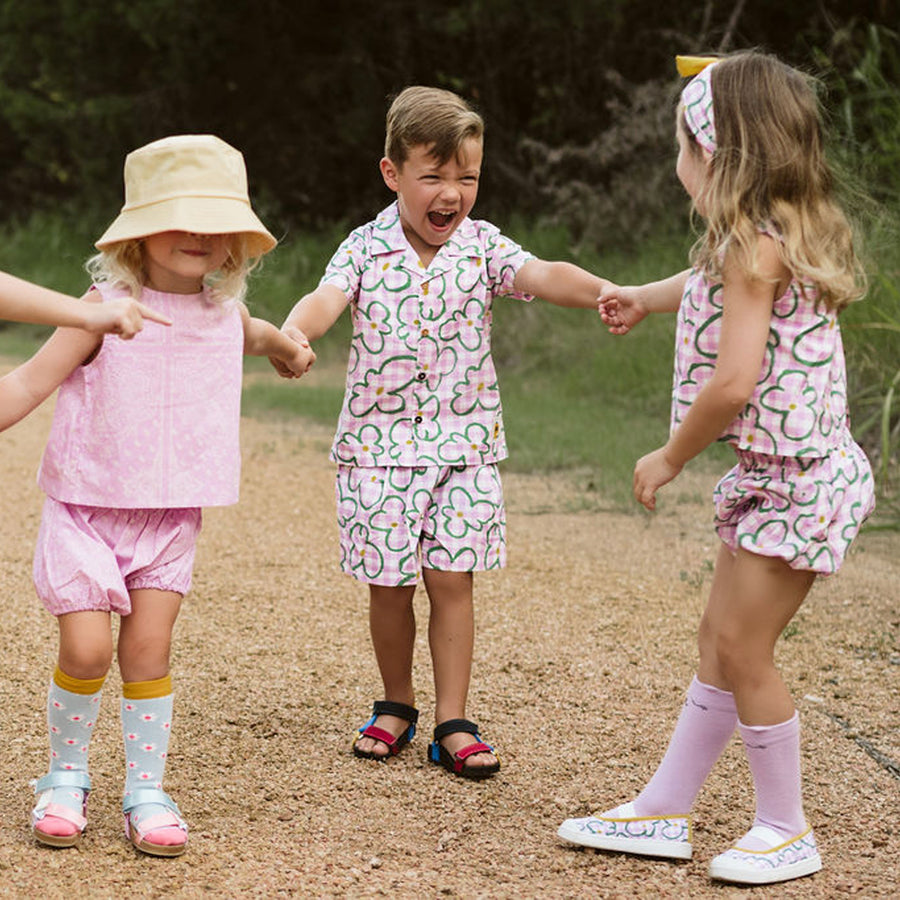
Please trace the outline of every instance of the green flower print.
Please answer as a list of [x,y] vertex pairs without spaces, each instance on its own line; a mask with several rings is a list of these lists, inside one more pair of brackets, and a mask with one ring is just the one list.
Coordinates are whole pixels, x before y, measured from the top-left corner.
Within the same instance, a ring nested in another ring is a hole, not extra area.
[[357,432],[346,432],[339,447],[335,448],[338,462],[351,464],[357,460],[380,456],[384,451],[383,437],[379,429],[375,425],[367,424],[361,426]]
[[493,517],[494,505],[488,501],[475,499],[462,486],[451,489],[448,499],[448,503],[441,508],[441,514],[444,520],[446,531],[454,537],[462,538],[470,531],[481,531],[484,527]]
[[403,522],[404,512],[404,504],[400,497],[394,495],[386,498],[379,509],[374,512],[370,520],[372,530],[382,533],[384,537],[384,543],[392,552],[397,552],[403,549],[407,542],[407,532]]
[[475,265],[471,265],[472,259],[461,259],[456,262],[455,283],[456,287],[463,293],[468,293],[474,291],[476,287],[483,279],[484,268],[482,259],[477,248],[473,248],[472,256],[476,257],[474,260]]
[[414,368],[411,364],[411,357],[400,356],[388,358],[379,369],[370,369],[365,372],[362,381],[355,382],[350,390],[348,405],[350,413],[357,418],[364,418],[374,410],[387,414],[395,413],[405,408],[402,394],[412,381],[410,374]]
[[[453,397],[451,401],[451,410],[458,415],[467,415],[477,408],[488,410],[497,410],[500,405],[500,400],[496,382],[488,353],[477,364],[468,368],[463,377],[454,387]],[[489,382],[485,381],[485,374],[490,374],[493,379]]]
[[[773,454],[777,453],[775,437],[760,421],[760,411],[755,407],[748,405],[743,412],[743,419],[749,427],[746,442],[750,450],[764,454]],[[728,441],[734,441],[738,436],[729,432],[722,435],[721,440]]]
[[831,331],[838,325],[833,315],[829,316],[820,312],[815,323],[798,334],[791,349],[793,358],[801,365],[813,368],[830,365],[833,358],[833,352],[825,355],[808,352],[805,345],[809,344],[813,348],[834,347],[834,341],[825,340],[817,333],[824,329]]
[[357,524],[351,527],[349,536],[353,547],[352,557],[350,561],[350,567],[353,573],[358,577],[358,573],[363,572],[365,577],[359,580],[368,580],[377,578],[384,569],[384,563],[382,555],[377,546],[370,541],[368,530],[363,524]]
[[793,442],[806,440],[811,436],[816,425],[818,400],[815,389],[809,384],[806,373],[802,371],[790,370],[782,373],[778,378],[777,383],[763,392],[760,397],[760,405],[778,418],[781,434]]
[[468,352],[477,350],[482,346],[484,328],[483,324],[484,308],[483,304],[477,299],[469,299],[461,309],[456,311],[440,328],[439,335],[442,341],[458,341]]
[[471,459],[470,453],[479,453],[479,460],[483,461],[491,449],[491,429],[479,423],[473,423],[466,428],[464,432],[453,432],[441,443],[438,449],[438,456],[444,464],[464,464],[467,458]]
[[375,354],[379,353],[384,349],[385,339],[391,332],[389,321],[390,313],[386,306],[377,302],[371,302],[363,309],[359,308],[354,322],[357,332],[354,338],[359,340],[368,352]]

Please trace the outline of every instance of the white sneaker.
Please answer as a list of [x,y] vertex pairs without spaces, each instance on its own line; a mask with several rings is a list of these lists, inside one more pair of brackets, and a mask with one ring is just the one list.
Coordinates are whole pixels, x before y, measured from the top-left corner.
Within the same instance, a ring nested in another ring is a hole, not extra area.
[[635,854],[675,859],[690,859],[692,854],[691,837],[691,815],[679,815],[655,817],[635,816],[634,805],[630,802],[603,813],[583,818],[567,819],[558,829],[558,836],[571,843],[599,849]]
[[714,858],[710,866],[710,878],[742,884],[767,884],[790,880],[815,873],[822,868],[822,861],[817,849],[816,843],[811,827],[799,835],[786,841],[774,830],[765,826],[754,826],[747,834],[763,842],[771,849],[763,850],[747,850],[737,845]]

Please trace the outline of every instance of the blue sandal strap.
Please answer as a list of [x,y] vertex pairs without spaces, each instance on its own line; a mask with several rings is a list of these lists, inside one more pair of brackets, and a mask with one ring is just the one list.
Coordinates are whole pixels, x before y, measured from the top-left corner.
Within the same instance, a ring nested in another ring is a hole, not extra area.
[[122,806],[124,813],[128,813],[138,806],[146,804],[156,804],[161,805],[171,810],[181,819],[181,814],[175,801],[163,790],[156,788],[140,788],[123,797]]
[[39,778],[35,783],[34,790],[36,794],[41,793],[49,789],[66,787],[75,788],[87,791],[91,791],[91,781],[88,773],[80,770],[55,770]]

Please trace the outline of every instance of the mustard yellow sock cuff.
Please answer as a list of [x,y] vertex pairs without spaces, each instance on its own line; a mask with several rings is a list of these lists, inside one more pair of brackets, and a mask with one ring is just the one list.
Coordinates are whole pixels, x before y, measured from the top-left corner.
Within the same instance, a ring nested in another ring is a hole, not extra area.
[[57,686],[71,693],[82,695],[91,695],[97,693],[102,687],[105,680],[105,676],[93,679],[78,679],[66,674],[57,666],[54,672],[53,681]]
[[172,693],[172,675],[168,674],[158,679],[138,682],[127,682],[122,684],[123,698],[133,700],[153,699],[166,696]]

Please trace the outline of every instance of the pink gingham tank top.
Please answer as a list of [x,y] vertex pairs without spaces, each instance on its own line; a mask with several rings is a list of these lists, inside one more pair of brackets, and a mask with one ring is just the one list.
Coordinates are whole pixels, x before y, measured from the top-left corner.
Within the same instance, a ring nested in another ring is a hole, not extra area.
[[[173,320],[169,327],[145,320],[144,329],[128,342],[108,335],[93,360],[75,370],[60,387],[52,425],[38,476],[39,485],[50,497],[65,503],[112,508],[176,508],[230,505],[238,500],[240,468],[239,429],[243,347],[243,330],[239,306],[234,302],[215,303],[205,291],[197,295],[169,294],[144,288],[140,301]],[[104,284],[96,285],[105,301],[124,294]]]

